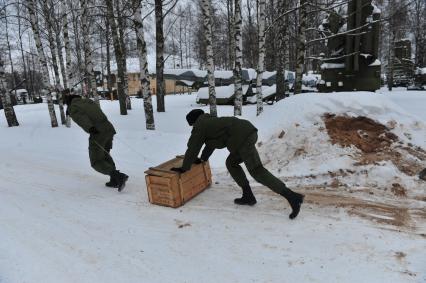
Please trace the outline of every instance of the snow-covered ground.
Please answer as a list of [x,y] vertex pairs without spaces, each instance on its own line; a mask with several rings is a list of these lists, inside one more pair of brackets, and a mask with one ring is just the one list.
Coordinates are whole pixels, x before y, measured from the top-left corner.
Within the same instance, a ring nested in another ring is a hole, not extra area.
[[[390,161],[381,161],[376,164],[356,165],[358,149],[331,144],[321,116],[326,112],[353,116],[364,115],[391,127],[403,145],[412,144],[426,150],[426,92],[397,90],[393,92],[365,93],[306,94],[291,97],[271,106],[265,105],[264,113],[257,118],[255,106],[245,106],[242,114],[259,128],[259,150],[266,167],[282,178],[291,188],[306,194],[306,201],[298,218],[294,221],[288,220],[289,206],[283,199],[258,184],[252,184],[259,203],[253,207],[240,207],[233,204],[233,199],[241,194],[224,167],[227,150],[218,150],[211,159],[214,185],[182,207],[175,209],[151,205],[147,199],[144,172],[148,167],[159,164],[184,152],[191,129],[186,125],[185,116],[190,109],[199,107],[195,102],[195,96],[166,96],[166,113],[155,113],[157,131],[145,131],[142,100],[133,100],[133,107],[128,116],[120,116],[117,102],[102,101],[102,108],[118,130],[112,154],[119,169],[131,176],[122,194],[105,187],[106,178],[90,168],[87,150],[87,135],[73,123],[72,128],[51,128],[46,105],[24,105],[15,108],[21,127],[7,128],[3,112],[0,111],[0,277],[0,283],[33,282],[288,282],[426,282],[425,199],[426,183],[403,173]],[[389,190],[396,182],[407,190],[405,198],[394,196]],[[232,115],[233,106],[221,106],[218,115]],[[419,156],[411,158],[425,167],[426,163]]]

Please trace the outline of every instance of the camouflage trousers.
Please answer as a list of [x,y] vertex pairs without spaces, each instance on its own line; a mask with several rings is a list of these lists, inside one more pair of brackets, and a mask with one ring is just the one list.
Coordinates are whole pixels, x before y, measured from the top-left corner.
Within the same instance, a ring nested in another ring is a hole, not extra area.
[[273,191],[287,198],[292,192],[283,182],[272,174],[263,166],[258,152],[255,145],[258,138],[257,131],[249,136],[237,152],[231,153],[226,160],[226,165],[228,170],[233,178],[240,187],[249,186],[249,182],[240,164],[244,163],[249,173],[256,181],[272,190]]
[[112,148],[113,136],[109,133],[100,133],[96,134],[91,134],[89,138],[89,155],[92,168],[98,172],[106,175],[110,175],[114,171],[116,170],[115,164],[112,158],[109,153]]

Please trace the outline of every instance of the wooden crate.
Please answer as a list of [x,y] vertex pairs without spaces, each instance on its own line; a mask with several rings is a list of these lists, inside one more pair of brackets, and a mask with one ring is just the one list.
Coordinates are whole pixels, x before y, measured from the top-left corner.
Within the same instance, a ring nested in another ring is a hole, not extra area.
[[194,164],[190,170],[182,174],[172,171],[171,170],[172,167],[182,167],[183,156],[177,156],[177,157],[158,166],[149,168],[145,173],[146,175],[146,184],[150,203],[176,208],[181,206],[211,185],[212,180],[210,167],[208,161],[201,164]]

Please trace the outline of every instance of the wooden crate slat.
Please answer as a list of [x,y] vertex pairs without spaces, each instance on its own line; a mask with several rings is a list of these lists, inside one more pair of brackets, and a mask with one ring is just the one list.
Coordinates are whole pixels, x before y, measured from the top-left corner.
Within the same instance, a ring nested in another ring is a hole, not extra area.
[[194,164],[190,170],[182,174],[179,174],[169,170],[173,167],[180,167],[183,160],[183,156],[177,156],[177,157],[150,169],[146,171],[146,181],[149,200],[151,203],[165,206],[178,207],[182,205],[206,189],[211,183],[211,173],[209,164],[206,162],[202,164]]
[[171,178],[167,177],[168,178],[162,177],[161,177],[153,175],[149,175],[150,177],[150,182],[153,184],[167,186],[167,187],[170,186]]

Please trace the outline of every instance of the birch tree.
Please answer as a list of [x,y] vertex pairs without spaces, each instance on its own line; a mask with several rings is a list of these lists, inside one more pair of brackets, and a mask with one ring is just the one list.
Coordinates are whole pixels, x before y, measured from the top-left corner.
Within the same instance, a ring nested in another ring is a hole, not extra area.
[[[74,38],[75,54],[76,56],[77,66],[78,78],[83,79],[85,71],[84,70],[84,66],[81,51],[81,42],[80,38],[81,28],[81,20],[78,13],[76,12],[80,10],[78,5],[74,5],[74,0],[67,0],[68,7],[71,13],[71,19],[72,27]],[[75,74],[74,78],[77,77]]]
[[259,0],[259,14],[258,31],[259,29],[258,35],[259,53],[257,73],[256,87],[257,97],[257,116],[263,112],[263,103],[262,84],[263,76],[265,61],[265,32],[266,16],[265,12],[266,8],[266,0]]
[[18,2],[16,5],[17,15],[18,33],[20,49],[24,74],[25,82],[25,87],[28,93],[29,93],[29,97],[32,98],[32,91],[30,90],[29,83],[29,78],[27,70],[27,65],[24,54],[23,41],[23,32],[24,34],[21,13],[21,9],[22,9],[21,5],[18,0]]
[[146,43],[144,38],[143,23],[141,15],[142,11],[141,6],[141,1],[137,0],[133,0],[133,21],[136,33],[137,39],[137,44],[139,52],[140,79],[141,83],[141,90],[143,98],[144,103],[144,107],[146,122],[146,130],[155,130],[154,113],[153,115],[152,99],[150,87],[150,82],[149,77],[147,55],[147,48]]
[[10,94],[7,92],[5,74],[4,67],[4,63],[1,57],[0,58],[0,94],[5,116],[9,127],[19,126],[19,125],[13,106],[11,102]]
[[155,11],[156,33],[156,90],[157,108],[157,112],[165,112],[165,103],[164,99],[165,93],[164,67],[164,39],[163,24],[164,20],[163,9],[163,0],[155,0]]
[[93,69],[92,52],[90,44],[90,28],[88,24],[89,10],[88,11],[87,0],[80,0],[80,4],[82,11],[81,19],[83,38],[84,51],[85,67],[87,81],[92,95],[93,95],[95,103],[99,105],[99,97],[97,91],[94,71]]
[[106,59],[107,79],[107,88],[109,93],[113,92],[112,91],[111,71],[111,67],[110,60],[111,57],[110,52],[110,29],[109,22],[107,14],[104,18],[105,22],[105,29],[106,49]]
[[235,30],[234,15],[234,0],[227,0],[227,9],[228,29],[228,37],[229,59],[230,65],[229,63],[229,68],[232,69],[234,68],[235,58]]
[[286,17],[282,15],[284,15],[286,11],[287,6],[286,4],[287,0],[283,0],[277,2],[278,18],[276,24],[277,49],[276,62],[277,75],[276,76],[276,100],[278,101],[286,97],[285,91],[286,93],[285,82],[285,71],[286,53],[286,49],[288,48],[286,40],[287,28],[285,24],[286,20]]
[[67,78],[65,79],[64,80],[64,87],[67,88],[71,87],[73,83],[73,77],[71,55],[71,50],[69,37],[68,20],[68,15],[66,7],[66,3],[63,1],[61,1],[62,24],[63,32],[64,44],[65,52],[66,70],[66,74],[62,75]]
[[203,0],[202,3],[203,16],[204,26],[204,30],[206,46],[207,58],[207,71],[209,91],[209,96],[210,114],[217,117],[216,96],[215,87],[214,64],[214,60],[212,44],[212,29],[211,6],[211,0]]
[[[17,84],[15,76],[13,60],[12,59],[12,50],[9,38],[9,30],[8,21],[8,17],[5,17],[6,38],[6,40],[9,58],[11,70],[13,87],[15,93],[15,97],[17,97],[16,86]],[[5,12],[7,13],[6,9],[5,7]]]
[[122,60],[123,60],[122,64],[123,68],[123,88],[125,93],[127,110],[131,110],[131,102],[129,94],[128,76],[127,67],[127,62],[126,57],[127,59],[125,40],[125,34],[126,22],[122,14],[123,6],[120,6],[120,0],[115,0],[117,16],[117,24],[119,41],[122,53],[121,61]]
[[[59,9],[52,8],[53,10],[52,12],[54,21],[54,25],[53,27],[55,31],[55,38],[56,42],[59,65],[62,77],[63,87],[66,88],[67,86],[67,79],[64,61],[63,54],[63,47],[64,45],[62,39],[61,41],[62,20],[61,22],[60,18],[62,15],[62,8],[63,2],[61,2],[60,6],[59,4]],[[53,0],[51,0],[50,3],[53,8],[54,6]],[[56,12],[57,9],[59,13]]]
[[113,41],[115,57],[117,66],[117,89],[120,107],[120,115],[127,115],[126,97],[124,87],[124,76],[123,55],[123,51],[121,46],[119,37],[118,33],[118,29],[114,14],[113,0],[106,0],[107,12],[108,19],[109,21],[109,25],[111,29],[111,33]]
[[40,35],[40,31],[38,23],[38,19],[36,15],[36,9],[35,5],[34,0],[26,0],[26,2],[30,18],[31,25],[36,46],[38,54],[39,61],[42,68],[42,76],[44,85],[48,87],[48,92],[46,96],[49,113],[51,121],[51,127],[57,127],[58,125],[56,115],[53,103],[51,93],[53,89],[50,83],[48,66],[47,61],[45,56],[41,39]]
[[235,43],[236,41],[235,55],[234,80],[235,95],[234,108],[234,116],[242,116],[242,104],[243,100],[242,85],[242,42],[241,29],[242,23],[241,4],[241,0],[235,0]]
[[43,1],[43,10],[45,21],[45,27],[47,31],[50,51],[52,63],[52,65],[54,72],[55,85],[56,95],[58,102],[60,111],[61,123],[66,125],[65,111],[64,113],[63,101],[61,95],[61,91],[62,89],[60,79],[58,63],[57,56],[57,46],[55,42],[54,33],[54,29],[53,27],[55,19],[53,13],[53,6],[49,7],[48,1]]
[[294,94],[298,94],[302,92],[302,78],[304,70],[305,59],[306,45],[306,32],[307,10],[308,0],[300,0],[299,19],[297,47],[296,74],[294,90]]
[[[61,1],[60,11],[61,15],[62,23],[62,29],[64,42],[66,67],[65,72],[63,75],[64,88],[67,89],[71,88],[73,81],[73,76],[71,56],[71,51],[69,35],[68,20],[67,5],[65,1]],[[71,127],[71,118],[67,112],[66,114],[66,127]]]

